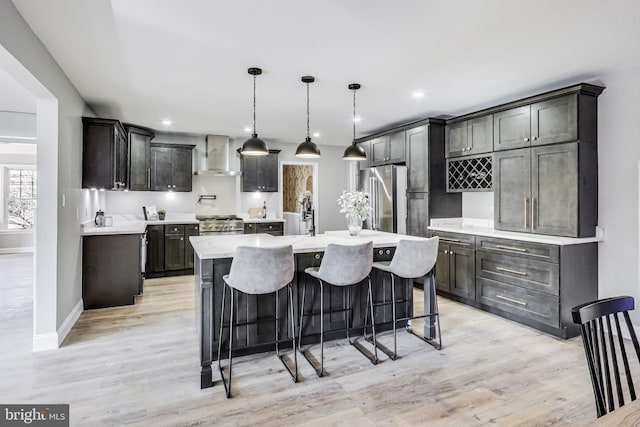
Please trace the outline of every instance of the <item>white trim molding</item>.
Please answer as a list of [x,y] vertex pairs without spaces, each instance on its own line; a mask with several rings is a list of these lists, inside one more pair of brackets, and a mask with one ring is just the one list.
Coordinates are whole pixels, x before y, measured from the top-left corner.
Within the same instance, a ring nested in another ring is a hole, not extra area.
[[83,311],[83,302],[82,297],[74,307],[61,325],[57,330],[58,340],[58,347],[62,345],[63,342],[81,315]]
[[34,334],[33,340],[32,351],[36,352],[55,349],[59,348],[79,318],[83,311],[83,301],[81,298],[71,311],[62,324],[55,333],[38,334]]
[[29,253],[34,252],[34,248],[32,247],[18,247],[16,248],[0,248],[0,254],[5,254],[24,253]]

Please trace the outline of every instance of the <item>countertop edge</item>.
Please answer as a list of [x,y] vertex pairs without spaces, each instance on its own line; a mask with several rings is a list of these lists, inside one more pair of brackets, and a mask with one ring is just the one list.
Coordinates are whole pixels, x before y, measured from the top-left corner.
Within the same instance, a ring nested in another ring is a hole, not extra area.
[[435,226],[428,226],[427,229],[431,231],[436,231],[475,235],[480,236],[522,241],[563,246],[601,242],[603,239],[598,237],[580,238],[573,238],[556,236],[542,235],[537,235],[525,233],[508,232],[492,229],[488,229],[480,227],[454,225],[454,226],[439,225]]

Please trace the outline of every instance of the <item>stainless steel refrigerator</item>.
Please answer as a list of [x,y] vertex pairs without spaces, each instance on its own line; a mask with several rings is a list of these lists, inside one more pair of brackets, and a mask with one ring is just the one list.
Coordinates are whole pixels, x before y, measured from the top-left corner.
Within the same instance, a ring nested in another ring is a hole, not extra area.
[[358,189],[369,194],[372,210],[370,219],[364,221],[364,228],[402,234],[406,234],[407,208],[406,190],[407,186],[407,170],[406,166],[387,165],[360,170],[359,174]]

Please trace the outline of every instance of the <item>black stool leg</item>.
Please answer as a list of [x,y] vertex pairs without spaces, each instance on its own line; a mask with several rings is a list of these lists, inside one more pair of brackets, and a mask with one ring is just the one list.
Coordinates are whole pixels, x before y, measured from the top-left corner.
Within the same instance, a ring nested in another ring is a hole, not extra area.
[[230,311],[229,334],[229,348],[228,352],[229,364],[229,377],[228,384],[224,376],[221,364],[221,356],[220,352],[221,348],[222,334],[224,315],[224,287],[223,289],[223,309],[221,315],[221,319],[219,343],[218,365],[221,377],[225,390],[227,398],[231,398],[232,366],[232,355],[233,337],[234,315],[234,290],[230,288]]
[[[413,335],[421,339],[432,346],[437,350],[441,350],[442,346],[437,298],[435,284],[435,276],[432,270],[425,278],[429,277],[429,299],[425,299],[425,308],[424,306],[425,315],[411,317],[410,319],[416,319],[423,318],[428,319],[429,324],[424,326],[426,331],[428,327],[430,337],[425,337],[415,333],[408,322],[406,330]],[[437,337],[434,337],[435,329],[432,331],[434,324],[437,331]],[[425,289],[425,298],[427,295],[427,290]],[[427,314],[427,308],[431,312]],[[425,287],[427,282],[425,279]]]
[[291,289],[290,284],[288,286],[288,306],[291,310],[292,328],[292,339],[295,368],[295,373],[291,369],[280,352],[279,347],[279,331],[280,327],[279,306],[278,299],[279,291],[275,291],[275,343],[276,355],[289,373],[295,384],[298,381],[297,362],[295,342],[295,329],[294,325],[295,321],[293,317],[293,309]]
[[[303,298],[299,335],[299,345],[298,347],[300,352],[307,361],[314,369],[318,377],[324,377],[324,370],[323,366],[324,356],[323,346],[324,342],[324,300],[323,296],[324,294],[323,289],[324,285],[322,281],[319,279],[320,289],[320,336],[321,354],[320,367],[318,368],[314,362],[310,359],[309,355],[310,351],[307,349],[302,350],[300,343],[301,343],[303,323],[304,311],[304,301],[306,290],[306,280],[303,289]],[[312,313],[313,315],[313,308]]]
[[[372,344],[374,348],[374,352],[373,355],[369,354],[367,350],[360,345],[358,341],[353,341],[349,340],[349,343],[355,347],[361,353],[374,365],[378,364],[377,345],[375,329],[374,307],[373,303],[371,282],[370,277],[367,277],[368,281],[367,298],[366,302],[364,326],[363,329],[363,336],[364,340]],[[368,337],[366,332],[368,324],[368,316],[371,315],[372,325],[371,323],[372,334],[371,338]]]

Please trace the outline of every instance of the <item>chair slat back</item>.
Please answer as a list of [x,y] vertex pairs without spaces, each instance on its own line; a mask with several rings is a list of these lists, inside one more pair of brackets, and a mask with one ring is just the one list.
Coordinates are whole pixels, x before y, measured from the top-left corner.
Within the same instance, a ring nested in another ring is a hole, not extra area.
[[[623,335],[629,334],[636,355],[633,363],[637,362],[636,367],[640,369],[640,347],[629,316],[628,311],[634,309],[634,299],[629,296],[622,296],[595,301],[572,308],[572,315],[574,323],[580,325],[584,348],[595,397],[597,416],[600,417],[616,409],[616,400],[618,408],[624,406],[626,393],[629,401],[636,400],[636,396],[629,356]],[[620,314],[624,320],[625,330],[621,328]],[[618,337],[616,342],[614,335]]]

